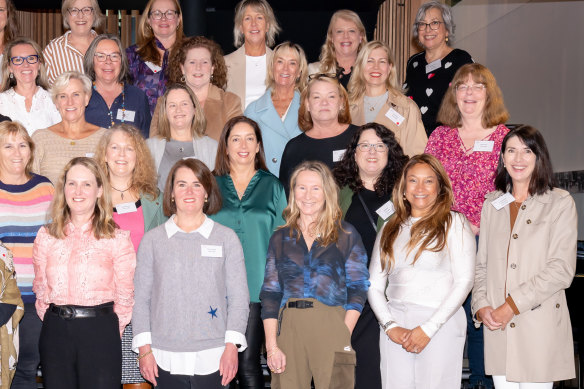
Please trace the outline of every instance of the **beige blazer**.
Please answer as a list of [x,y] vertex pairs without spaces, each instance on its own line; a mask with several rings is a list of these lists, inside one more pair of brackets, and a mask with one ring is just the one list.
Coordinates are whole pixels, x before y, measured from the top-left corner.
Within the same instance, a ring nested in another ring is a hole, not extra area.
[[[387,102],[382,107],[374,120],[375,123],[382,124],[393,132],[398,142],[402,147],[405,154],[411,156],[418,154],[423,153],[428,140],[421,118],[420,110],[414,101],[400,93],[389,91]],[[364,105],[363,99],[356,104],[351,104],[351,112],[352,124],[359,126],[365,124]],[[392,108],[405,118],[404,122],[397,124],[387,117],[386,113]]]
[[577,235],[577,215],[574,201],[567,191],[555,189],[544,194],[529,197],[522,205],[512,231],[510,229],[510,207],[513,203],[497,211],[491,203],[503,193],[495,191],[487,195],[482,210],[480,235],[474,288],[472,294],[472,307],[473,313],[486,306],[497,307],[503,304],[507,295],[511,296],[520,313],[511,320],[504,331],[484,329],[485,351],[485,372],[491,375],[505,375],[510,382],[549,382],[575,378],[574,354],[571,325],[564,290],[569,287],[575,274]]
[[[217,141],[218,141],[225,123],[230,119],[238,115],[242,115],[241,104],[239,97],[232,93],[226,92],[214,85],[210,83],[207,97],[203,109],[206,121],[206,130],[204,134]],[[153,137],[159,134],[158,127],[158,121],[160,113],[160,107],[158,101],[151,121],[149,136]]]
[[[246,77],[246,66],[245,45],[242,45],[240,48],[224,57],[228,71],[227,76],[227,86],[226,91],[233,93],[240,97],[242,111],[244,110],[246,91],[245,87]],[[266,46],[266,57],[267,67],[269,65],[273,52],[270,48]]]

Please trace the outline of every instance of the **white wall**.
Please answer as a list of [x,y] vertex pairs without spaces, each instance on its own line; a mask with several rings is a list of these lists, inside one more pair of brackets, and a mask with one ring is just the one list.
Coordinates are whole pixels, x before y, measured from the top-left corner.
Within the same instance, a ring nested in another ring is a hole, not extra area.
[[455,46],[468,51],[476,61],[485,65],[493,72],[503,92],[506,105],[511,115],[509,122],[530,124],[542,131],[549,147],[555,171],[584,170],[584,1],[472,0],[464,0],[453,8],[454,19],[457,24]]

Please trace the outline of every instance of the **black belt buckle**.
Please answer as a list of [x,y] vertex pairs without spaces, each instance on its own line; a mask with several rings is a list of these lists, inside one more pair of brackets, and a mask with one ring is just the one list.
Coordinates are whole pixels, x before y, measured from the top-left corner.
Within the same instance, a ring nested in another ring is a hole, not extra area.
[[59,309],[59,316],[65,320],[71,320],[75,319],[76,315],[76,312],[74,308],[70,306],[66,305],[67,306],[60,306]]
[[296,300],[298,301],[293,301],[288,303],[288,307],[291,308],[304,309],[311,308],[313,307],[313,303],[312,301],[302,300]]

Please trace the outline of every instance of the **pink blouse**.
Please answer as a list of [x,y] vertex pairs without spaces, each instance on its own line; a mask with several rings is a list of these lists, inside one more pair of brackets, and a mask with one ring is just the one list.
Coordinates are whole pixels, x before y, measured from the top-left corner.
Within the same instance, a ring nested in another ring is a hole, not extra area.
[[485,195],[494,190],[494,181],[503,139],[510,130],[501,123],[484,141],[494,141],[492,151],[465,151],[464,145],[459,135],[458,129],[441,126],[432,132],[426,145],[425,152],[438,158],[444,167],[451,181],[454,195],[454,204],[452,209],[463,213],[471,223],[480,228],[480,217]]
[[50,235],[45,227],[41,227],[34,242],[33,251],[33,261],[35,276],[33,283],[33,289],[37,297],[36,306],[38,315],[42,320],[50,302],[59,305],[70,305],[93,306],[113,301],[114,309],[119,319],[120,334],[130,321],[134,298],[133,280],[136,263],[136,256],[128,231],[116,230],[114,238],[97,240],[93,235],[91,221],[79,228],[70,223],[65,226],[65,239],[58,239]]

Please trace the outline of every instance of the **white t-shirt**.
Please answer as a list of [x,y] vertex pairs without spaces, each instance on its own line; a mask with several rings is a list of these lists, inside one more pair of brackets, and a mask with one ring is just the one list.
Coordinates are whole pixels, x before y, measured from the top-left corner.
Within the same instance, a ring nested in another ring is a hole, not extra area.
[[266,77],[267,71],[266,54],[259,56],[246,56],[246,86],[245,90],[246,94],[245,99],[245,109],[252,102],[260,98],[266,92]]
[[25,97],[18,94],[12,88],[4,92],[0,93],[0,114],[10,117],[12,121],[19,121],[26,129],[30,136],[37,130],[46,128],[58,123],[62,120],[60,115],[51,98],[50,93],[41,87],[37,87],[37,91],[33,97],[30,112],[26,110],[25,101]]

